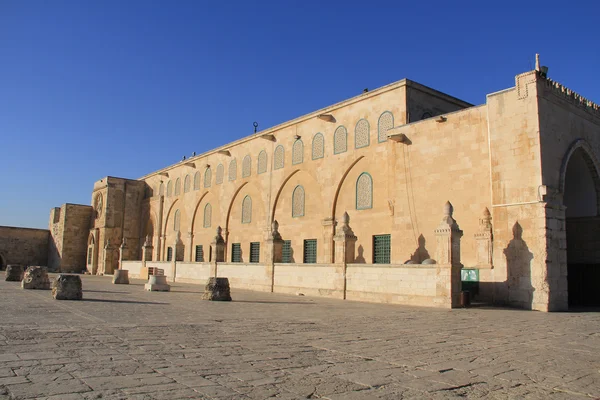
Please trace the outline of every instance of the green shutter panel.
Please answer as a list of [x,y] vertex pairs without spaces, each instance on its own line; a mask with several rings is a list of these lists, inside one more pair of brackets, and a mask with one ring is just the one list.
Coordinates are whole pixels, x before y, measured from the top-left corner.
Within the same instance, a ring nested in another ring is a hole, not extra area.
[[307,239],[309,240],[304,240],[304,253],[303,262],[306,263],[316,263],[317,253],[317,240],[315,239]]
[[167,250],[167,261],[172,261],[173,251],[172,247],[168,247]]
[[373,264],[389,264],[391,257],[391,249],[390,251],[391,243],[391,235],[388,234],[384,235],[373,235]]
[[250,244],[250,262],[253,263],[257,263],[259,262],[260,254],[260,243],[258,242],[253,242],[251,243]]
[[286,239],[283,243],[282,248],[282,263],[291,263],[291,241]]
[[232,246],[232,257],[231,261],[234,262],[241,262],[241,244],[239,243],[233,243]]
[[196,248],[195,257],[195,261],[198,262],[204,262],[204,258],[203,247],[202,245],[197,245]]

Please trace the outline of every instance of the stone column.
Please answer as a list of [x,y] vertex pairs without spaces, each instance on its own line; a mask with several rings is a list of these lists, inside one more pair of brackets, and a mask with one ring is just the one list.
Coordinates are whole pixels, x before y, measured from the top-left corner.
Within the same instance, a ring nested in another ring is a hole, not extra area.
[[322,220],[323,234],[323,249],[326,263],[334,263],[334,254],[335,252],[333,244],[333,237],[335,233],[335,220],[332,218],[326,218]]
[[222,229],[219,225],[216,231],[216,235],[211,245],[213,257],[211,261],[211,265],[210,274],[213,277],[217,278],[217,266],[219,262],[225,262],[225,241],[222,235]]
[[118,269],[123,269],[123,267],[122,262],[125,260],[126,256],[124,256],[124,253],[127,249],[126,240],[127,239],[123,238],[121,245],[119,249],[119,260]]
[[176,274],[176,270],[177,262],[178,258],[181,258],[183,249],[183,244],[181,238],[181,232],[177,230],[176,234],[175,239],[173,243],[173,248],[172,261],[171,259],[173,278],[172,276],[172,281],[175,282]]
[[341,223],[337,227],[335,236],[333,237],[335,244],[335,263],[339,270],[342,280],[339,285],[341,290],[341,296],[344,300],[346,297],[346,278],[347,264],[354,262],[355,248],[355,244],[357,239],[349,225],[349,216],[346,211],[343,215]]
[[272,224],[271,229],[265,242],[266,246],[265,251],[265,257],[267,269],[267,273],[270,278],[271,292],[275,291],[274,290],[274,285],[275,263],[282,263],[282,257],[283,241],[281,236],[278,231],[279,223],[275,220]]
[[103,264],[102,273],[103,275],[112,274],[113,272],[113,268],[114,248],[112,244],[110,243],[110,239],[107,239],[107,241],[103,251]]
[[483,217],[480,219],[478,232],[474,235],[477,245],[477,263],[476,268],[481,269],[489,269],[493,268],[492,262],[493,246],[493,228],[491,222],[492,218],[489,209],[485,208],[483,212]]
[[152,257],[153,249],[151,235],[147,235],[144,244],[142,248],[142,263],[140,271],[140,279],[148,279],[148,270],[146,266],[146,261],[152,261]]
[[444,209],[444,215],[438,227],[435,231],[437,245],[436,252],[437,270],[436,277],[436,305],[449,308],[458,307],[460,303],[461,280],[460,273],[462,266],[460,259],[460,240],[463,234],[453,217],[453,207],[450,202],[446,202]]
[[189,262],[193,262],[195,261],[194,258],[193,243],[193,239],[194,235],[192,231],[189,231],[188,234],[188,252],[187,252],[189,256],[187,261]]

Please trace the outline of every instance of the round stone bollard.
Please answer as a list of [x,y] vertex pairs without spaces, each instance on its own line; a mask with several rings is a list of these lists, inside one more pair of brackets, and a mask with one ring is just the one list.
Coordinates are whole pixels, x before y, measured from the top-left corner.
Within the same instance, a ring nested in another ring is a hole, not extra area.
[[24,274],[24,270],[23,266],[19,265],[8,265],[6,269],[5,276],[5,281],[11,281],[18,282],[22,281]]
[[114,271],[114,274],[112,282],[114,284],[129,284],[128,270],[123,270],[119,269]]
[[162,275],[150,275],[148,281],[145,285],[145,290],[150,291],[170,291],[170,285],[167,284],[166,276]]
[[52,292],[54,299],[59,300],[82,300],[82,282],[80,276],[74,275],[60,274],[53,283]]
[[31,266],[27,268],[24,274],[23,280],[21,282],[21,287],[24,289],[50,290],[50,283],[46,267],[38,266]]
[[228,278],[220,278],[210,277],[205,287],[205,290],[202,296],[202,300],[217,301],[231,301],[230,288]]

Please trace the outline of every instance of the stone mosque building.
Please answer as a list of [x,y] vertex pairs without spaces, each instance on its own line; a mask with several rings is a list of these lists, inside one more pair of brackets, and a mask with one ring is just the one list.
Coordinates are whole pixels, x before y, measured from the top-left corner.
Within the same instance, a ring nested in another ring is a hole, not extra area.
[[[233,288],[334,297],[344,299],[444,307],[456,307],[461,288],[469,288],[479,301],[544,311],[565,310],[572,306],[600,305],[600,251],[596,243],[600,230],[600,107],[547,77],[545,66],[516,76],[514,87],[487,95],[485,104],[473,105],[409,80],[401,80],[249,136],[136,179],[106,177],[94,183],[91,206],[66,204],[51,211],[46,265],[64,271],[111,275],[116,268],[128,269],[133,277],[147,277],[149,267],[160,268],[171,281],[204,283],[213,272],[229,278]],[[7,251],[0,246],[0,257],[9,263]],[[225,252],[216,250],[221,239]]]

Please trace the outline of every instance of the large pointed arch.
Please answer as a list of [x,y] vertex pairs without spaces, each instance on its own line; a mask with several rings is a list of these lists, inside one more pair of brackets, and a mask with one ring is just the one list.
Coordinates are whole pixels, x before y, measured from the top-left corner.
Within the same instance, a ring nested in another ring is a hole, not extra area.
[[338,196],[346,177],[353,168],[360,160],[364,158],[364,156],[360,156],[348,167],[342,176],[339,182],[335,192],[333,201],[332,206],[331,219],[335,219],[337,203],[338,203]]
[[206,191],[201,195],[194,208],[194,209],[191,221],[190,229],[193,231],[194,226],[196,217],[199,207],[203,200],[209,193],[209,191]]
[[228,231],[231,212],[235,200],[238,194],[241,190],[242,188],[248,184],[248,182],[244,182],[236,189],[230,201],[227,212],[225,226],[225,230]]
[[296,169],[287,176],[281,184],[275,197],[271,211],[271,217],[269,221],[269,224],[271,224],[275,217],[275,213],[277,206],[278,201],[283,190],[287,183],[291,178],[293,176],[301,170],[297,169]]
[[570,159],[576,152],[580,151],[582,156],[587,164],[593,179],[598,199],[598,210],[600,216],[600,165],[593,152],[592,148],[586,140],[580,138],[575,140],[569,147],[565,155],[561,164],[560,174],[559,189],[561,193],[565,194],[565,185],[567,169]]
[[177,203],[178,203],[179,199],[175,199],[172,204],[171,204],[167,213],[164,221],[162,227],[163,228],[161,234],[163,235],[161,236],[166,236],[167,232],[168,225],[170,216],[172,211]]

